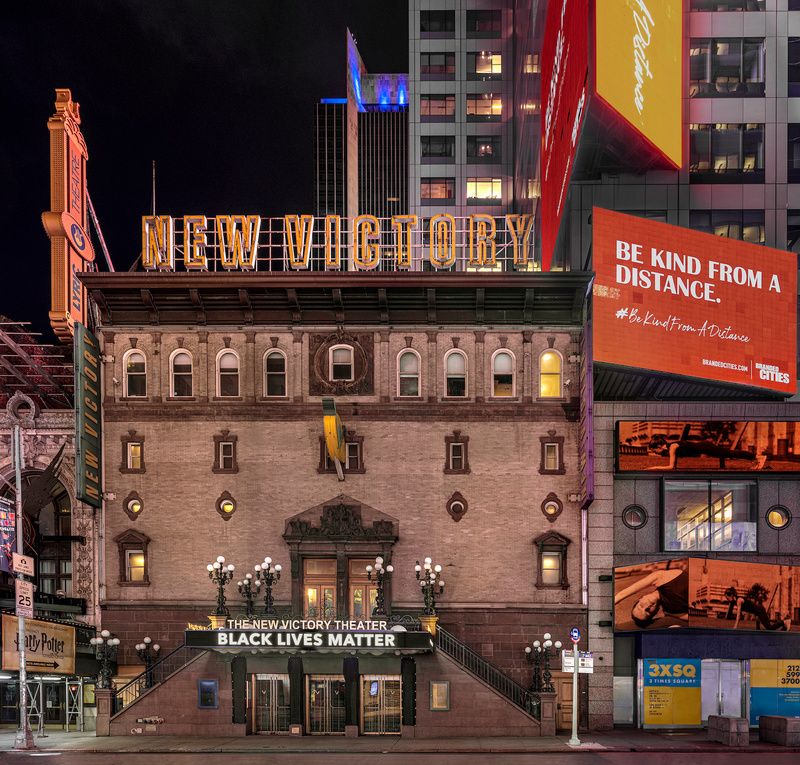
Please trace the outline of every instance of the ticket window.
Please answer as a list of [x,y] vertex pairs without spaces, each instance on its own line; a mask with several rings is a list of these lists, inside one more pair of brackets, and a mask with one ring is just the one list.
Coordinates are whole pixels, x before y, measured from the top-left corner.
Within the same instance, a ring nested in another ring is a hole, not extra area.
[[366,569],[367,565],[374,565],[374,559],[369,560],[351,559],[349,563],[349,619],[370,619],[377,600],[377,584],[368,580]]
[[304,573],[303,579],[304,585],[304,617],[309,618],[336,619],[336,559],[305,559],[303,563]]

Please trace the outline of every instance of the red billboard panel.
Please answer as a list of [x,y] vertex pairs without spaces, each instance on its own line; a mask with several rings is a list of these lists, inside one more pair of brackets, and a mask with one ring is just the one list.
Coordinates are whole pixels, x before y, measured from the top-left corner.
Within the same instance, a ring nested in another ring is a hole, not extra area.
[[791,395],[796,389],[797,255],[594,207],[593,214],[593,262],[596,275],[593,290],[593,342],[594,361],[767,389]]
[[548,4],[542,51],[542,65],[541,164],[541,231],[542,269],[549,272],[561,222],[587,100],[589,0],[562,0]]

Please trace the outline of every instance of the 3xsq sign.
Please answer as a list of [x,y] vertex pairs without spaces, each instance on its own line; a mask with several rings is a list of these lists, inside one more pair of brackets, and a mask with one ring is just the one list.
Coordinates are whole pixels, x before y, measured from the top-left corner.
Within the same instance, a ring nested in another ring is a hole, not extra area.
[[696,677],[697,669],[694,664],[679,664],[675,663],[671,664],[658,664],[654,663],[649,665],[649,677],[683,677],[692,678]]

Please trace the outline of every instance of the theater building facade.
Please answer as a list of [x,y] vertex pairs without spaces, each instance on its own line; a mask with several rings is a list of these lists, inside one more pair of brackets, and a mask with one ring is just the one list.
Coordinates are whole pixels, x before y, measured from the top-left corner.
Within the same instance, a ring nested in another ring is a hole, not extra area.
[[[491,272],[254,272],[222,271],[192,272],[85,273],[81,278],[98,310],[103,369],[104,514],[101,605],[103,626],[121,639],[116,700],[108,732],[180,732],[345,734],[398,733],[420,737],[456,735],[535,735],[570,725],[571,689],[555,655],[552,664],[556,697],[529,694],[531,675],[524,648],[547,632],[567,645],[569,628],[586,626],[580,347],[588,275],[502,270]],[[273,588],[274,615],[265,615],[264,589],[259,590],[252,623],[236,586],[267,557],[282,568]],[[428,557],[441,568],[444,593],[437,595],[438,629],[419,621],[424,604],[414,565]],[[210,630],[218,592],[206,569],[220,556],[236,567],[225,591],[229,620]],[[163,675],[147,677],[134,649],[145,633],[160,645]],[[345,441],[340,475],[325,438],[325,418],[335,405]],[[394,569],[383,584],[386,616],[373,617],[379,595],[373,571],[377,556]]]

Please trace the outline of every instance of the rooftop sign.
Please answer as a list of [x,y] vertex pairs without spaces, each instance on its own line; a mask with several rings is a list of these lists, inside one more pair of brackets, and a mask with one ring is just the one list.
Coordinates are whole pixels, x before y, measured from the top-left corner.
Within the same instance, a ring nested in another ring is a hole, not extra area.
[[486,213],[459,218],[449,214],[438,214],[430,218],[424,228],[416,215],[400,215],[382,219],[369,215],[352,218],[330,215],[320,218],[309,215],[286,215],[281,218],[263,218],[257,215],[234,214],[209,217],[202,215],[172,216],[144,216],[142,220],[142,264],[147,271],[171,271],[319,271],[490,270],[534,271],[533,256],[532,216],[525,214],[508,214],[496,218]]

